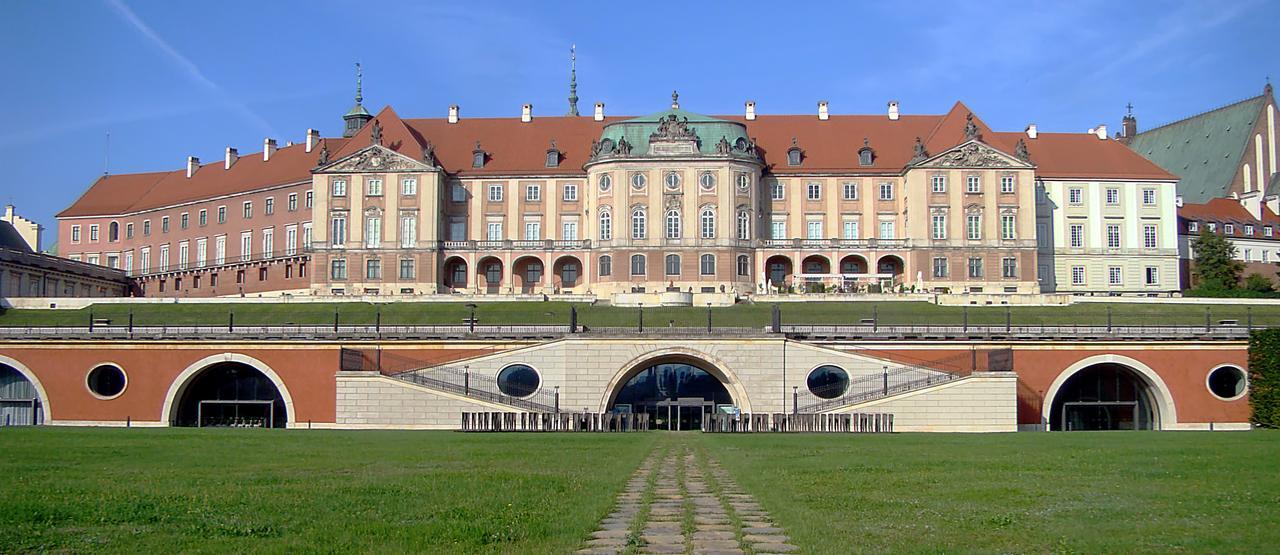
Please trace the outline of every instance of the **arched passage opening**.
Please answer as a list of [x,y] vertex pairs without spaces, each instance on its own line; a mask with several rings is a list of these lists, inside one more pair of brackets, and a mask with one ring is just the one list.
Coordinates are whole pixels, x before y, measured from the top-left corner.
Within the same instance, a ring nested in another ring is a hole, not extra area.
[[171,406],[169,416],[171,425],[189,427],[246,427],[287,428],[289,417],[286,396],[277,385],[276,380],[251,364],[237,360],[215,361],[191,373],[179,387]]
[[880,278],[880,286],[882,291],[888,291],[892,289],[897,285],[901,284],[905,266],[904,260],[896,255],[886,255],[879,258],[877,262],[877,273],[892,276]]
[[443,286],[447,289],[462,289],[467,287],[467,264],[465,260],[459,257],[449,257],[445,262],[443,267],[442,278]]
[[804,258],[802,262],[802,272],[805,276],[805,286],[807,291],[812,292],[822,292],[825,285],[822,277],[811,277],[814,276],[824,276],[831,273],[831,264],[828,258],[822,255],[815,254]]
[[503,268],[502,261],[495,257],[485,257],[477,263],[478,271],[477,275],[478,281],[478,286],[485,292],[491,294],[497,294],[500,290],[501,284],[503,277]]
[[564,256],[556,260],[554,267],[554,274],[555,284],[561,289],[566,289],[576,287],[581,281],[583,267],[581,262],[576,256]]
[[768,285],[772,288],[777,288],[785,285],[789,280],[793,272],[791,258],[781,255],[776,255],[766,259],[766,276],[769,282]]
[[684,355],[667,355],[639,364],[621,380],[607,403],[607,409],[612,412],[648,413],[655,428],[675,430],[700,430],[703,419],[714,412],[732,410],[736,403],[732,395],[711,364],[695,357]]
[[867,267],[866,261],[862,256],[856,255],[849,255],[842,258],[840,264],[840,274],[861,274],[866,273]]
[[537,258],[529,256],[518,258],[512,265],[512,269],[516,285],[522,294],[531,294],[536,292],[543,281],[544,266],[542,261]]
[[1056,431],[1104,430],[1151,430],[1160,428],[1160,392],[1144,375],[1128,365],[1114,362],[1101,362],[1084,367],[1067,377],[1048,401],[1050,408],[1048,417],[1049,429]]
[[45,417],[45,409],[39,389],[34,382],[15,367],[4,363],[0,363],[0,427],[20,425],[38,425],[44,423]]

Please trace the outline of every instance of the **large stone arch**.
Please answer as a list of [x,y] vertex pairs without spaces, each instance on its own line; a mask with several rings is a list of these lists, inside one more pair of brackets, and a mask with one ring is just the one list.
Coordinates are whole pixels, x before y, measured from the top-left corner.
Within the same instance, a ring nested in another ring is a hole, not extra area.
[[38,397],[42,411],[43,423],[52,423],[53,419],[49,397],[41,382],[34,372],[33,372],[21,362],[13,358],[0,354],[0,364],[13,368],[18,374],[22,376],[31,383]]
[[1047,390],[1042,401],[1041,420],[1047,431],[1051,418],[1051,413],[1055,399],[1063,385],[1073,376],[1085,369],[1100,364],[1114,364],[1123,366],[1130,370],[1154,393],[1153,398],[1155,402],[1154,430],[1176,429],[1178,423],[1175,405],[1169,387],[1155,371],[1144,363],[1127,356],[1112,354],[1102,354],[1085,358],[1070,365],[1058,375]]
[[296,427],[298,423],[292,397],[284,382],[277,373],[266,364],[256,358],[239,353],[223,353],[204,357],[187,366],[172,382],[165,395],[161,416],[165,425],[169,426],[176,419],[179,401],[194,378],[202,371],[218,363],[234,362],[244,364],[262,373],[274,384],[284,401],[287,427]]
[[744,413],[752,413],[751,402],[746,392],[746,388],[737,375],[725,361],[709,353],[686,347],[669,347],[647,352],[632,359],[625,364],[613,375],[603,392],[598,407],[599,412],[607,412],[621,389],[633,377],[650,366],[666,361],[687,361],[694,364],[716,378],[725,386],[737,407]]

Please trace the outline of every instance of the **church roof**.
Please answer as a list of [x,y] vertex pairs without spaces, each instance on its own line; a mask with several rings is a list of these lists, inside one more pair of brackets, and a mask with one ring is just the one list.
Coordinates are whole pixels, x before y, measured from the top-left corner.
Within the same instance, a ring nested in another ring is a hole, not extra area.
[[1181,178],[1178,191],[1186,203],[1204,203],[1211,199],[1227,196],[1246,148],[1250,133],[1269,97],[1264,94],[1149,130],[1135,135],[1128,145],[1134,151]]

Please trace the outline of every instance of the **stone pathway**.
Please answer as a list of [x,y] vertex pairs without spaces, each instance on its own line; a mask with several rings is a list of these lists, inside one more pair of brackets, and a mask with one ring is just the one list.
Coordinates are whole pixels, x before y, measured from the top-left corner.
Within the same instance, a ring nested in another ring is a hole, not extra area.
[[689,446],[687,440],[676,439],[673,445],[660,445],[646,458],[619,496],[614,509],[603,521],[578,553],[606,555],[648,553],[713,555],[791,553],[799,550],[752,497],[739,488],[717,462],[708,458],[706,454]]

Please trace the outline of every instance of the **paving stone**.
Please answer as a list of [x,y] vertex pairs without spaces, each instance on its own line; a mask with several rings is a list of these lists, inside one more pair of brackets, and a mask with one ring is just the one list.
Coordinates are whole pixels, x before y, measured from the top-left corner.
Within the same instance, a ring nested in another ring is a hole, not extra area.
[[795,545],[783,543],[761,543],[761,544],[752,544],[752,550],[759,554],[770,553],[779,554],[790,553],[799,551],[799,548]]
[[624,551],[620,548],[613,548],[594,547],[582,549],[576,552],[581,555],[617,555]]
[[656,522],[648,522],[643,528],[645,532],[657,533],[676,534],[680,533],[683,528],[683,524],[679,522],[666,522],[658,521]]
[[625,529],[616,529],[612,530],[599,530],[592,533],[593,538],[625,538],[629,535],[629,531]]
[[693,549],[734,549],[739,547],[737,540],[696,540],[692,542]]
[[644,553],[667,554],[680,554],[685,552],[685,547],[681,544],[653,544],[651,545],[647,545],[640,550]]
[[685,540],[683,535],[679,534],[670,534],[664,533],[658,534],[644,533],[640,536],[646,543],[653,544],[683,544]]
[[627,542],[625,538],[596,538],[598,539],[593,539],[586,542],[589,547],[625,547]]
[[769,527],[743,527],[743,534],[762,534],[767,535],[776,534],[780,534],[785,531],[781,528],[771,526]]
[[786,543],[791,539],[787,536],[782,534],[744,534],[743,540],[750,543]]
[[697,530],[693,533],[692,538],[694,540],[725,540],[736,539],[736,534],[732,531]]
[[733,526],[729,524],[696,524],[695,531],[727,531],[734,532],[735,530]]
[[744,555],[746,552],[739,548],[701,548],[695,547],[692,552],[696,555]]

